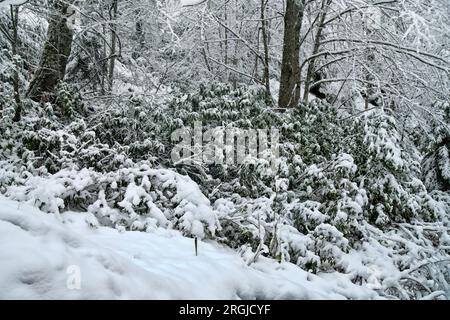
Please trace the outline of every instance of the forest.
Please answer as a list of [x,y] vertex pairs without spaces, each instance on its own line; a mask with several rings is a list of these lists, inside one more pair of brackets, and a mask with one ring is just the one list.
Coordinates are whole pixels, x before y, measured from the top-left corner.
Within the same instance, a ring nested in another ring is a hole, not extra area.
[[0,299],[340,299],[449,300],[450,289],[450,1],[443,0],[0,0]]

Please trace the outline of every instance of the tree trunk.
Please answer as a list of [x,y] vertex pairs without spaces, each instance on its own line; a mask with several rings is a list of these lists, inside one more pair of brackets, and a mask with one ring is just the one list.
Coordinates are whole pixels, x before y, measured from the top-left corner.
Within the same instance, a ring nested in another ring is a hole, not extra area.
[[[370,83],[375,80],[370,71],[373,66],[373,63],[375,59],[375,54],[373,49],[369,47],[365,48],[365,52],[366,66],[363,71],[364,73],[364,78],[367,82],[366,81],[365,87],[363,91],[363,95],[365,100],[365,105],[364,109],[367,110],[369,109],[369,104],[375,93],[375,87]],[[367,18],[365,19],[363,27],[366,33],[366,38],[369,39],[372,37],[372,30],[369,26],[369,22]],[[375,100],[373,104],[376,104]]]
[[30,86],[27,95],[35,101],[50,100],[54,93],[55,88],[59,81],[64,79],[66,68],[71,51],[73,36],[73,32],[67,24],[69,3],[61,0],[50,0],[51,11],[48,20],[49,23],[47,37],[41,58],[40,65]]
[[[231,14],[229,25],[234,29],[235,29],[239,30],[238,25],[238,15],[237,17],[238,11],[238,2],[235,0]],[[233,47],[231,48],[233,49],[231,58],[231,62],[234,69],[237,70],[239,69],[238,65],[239,61],[238,58],[239,42],[234,40],[232,43]],[[230,72],[229,77],[229,82],[231,82],[233,90],[237,90],[238,74],[235,72]]]
[[287,0],[287,4],[284,21],[284,35],[283,52],[280,84],[279,97],[279,108],[294,107],[298,105],[300,98],[300,85],[299,87],[300,73],[299,59],[300,49],[300,32],[303,18],[304,0]]
[[109,88],[108,88],[111,93],[113,86],[113,85],[116,55],[117,37],[117,26],[116,22],[118,10],[118,0],[113,0],[112,7],[111,5],[110,12],[110,20],[113,22],[111,26],[111,48],[110,61],[108,75],[108,82]]
[[267,26],[267,21],[265,18],[265,13],[268,0],[261,0],[261,20],[262,28],[261,26],[262,35],[264,50],[264,73],[263,77],[266,91],[265,96],[266,94],[266,102],[270,104],[272,103],[270,88],[269,53],[268,41]]
[[[228,44],[228,31],[224,26],[224,63],[227,67],[228,63],[228,49],[229,51]],[[227,3],[229,2],[225,2],[223,7],[224,13],[224,22],[227,26],[228,22],[228,16]],[[227,82],[229,79],[229,72],[227,69],[225,72],[225,77],[224,82]]]
[[141,57],[144,51],[145,47],[145,30],[144,21],[142,17],[142,9],[138,7],[135,11],[136,22],[135,25],[135,38],[138,44],[138,46],[133,50],[132,54],[132,58],[135,59]]
[[11,4],[10,8],[11,20],[13,29],[12,40],[12,52],[14,64],[13,79],[14,98],[16,103],[15,114],[13,118],[13,122],[18,122],[21,120],[22,106],[19,89],[19,67],[17,59],[18,49],[17,51],[18,37],[18,26],[19,8],[18,6],[14,7]]
[[[312,56],[316,55],[319,51],[321,43],[322,32],[324,28],[324,24],[328,8],[332,0],[323,0],[322,2],[320,15],[317,32],[315,36],[314,45],[313,49]],[[315,63],[316,58],[313,58],[309,61],[305,83],[303,101],[305,104],[308,103],[309,98],[309,94],[311,87],[312,82],[314,81]]]

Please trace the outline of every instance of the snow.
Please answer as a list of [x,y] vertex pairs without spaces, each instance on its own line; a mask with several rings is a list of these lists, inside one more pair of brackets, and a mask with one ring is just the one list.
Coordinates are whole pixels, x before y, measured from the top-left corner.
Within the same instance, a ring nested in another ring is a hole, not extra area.
[[0,8],[4,6],[13,5],[20,5],[25,3],[27,1],[25,0],[0,0]]
[[200,4],[206,1],[207,0],[181,0],[181,6],[185,7],[188,6],[192,6]]
[[444,147],[439,148],[438,153],[440,158],[439,159],[439,164],[441,168],[441,174],[443,178],[448,180],[449,182],[450,180],[450,168],[449,153],[447,148],[443,146]]
[[[279,98],[279,93],[280,83],[278,80],[274,79],[270,79],[269,83],[271,95],[272,95],[273,100],[277,102]],[[316,95],[310,92],[309,95],[309,100],[310,102],[314,100],[318,99]],[[301,85],[300,91],[301,93],[302,96],[304,92],[304,85]]]
[[344,154],[339,155],[338,160],[337,158],[335,168],[338,169],[340,168],[345,169],[352,173],[354,173],[357,171],[357,167],[354,163],[354,160],[352,156],[344,153]]
[[68,6],[67,11],[67,19],[66,24],[69,29],[73,31],[78,32],[81,30],[81,15],[79,9],[75,6],[71,4],[71,5]]
[[[86,213],[65,212],[59,220],[53,215],[44,213],[30,205],[10,200],[0,196],[0,281],[0,299],[205,299],[334,299],[357,298],[364,299],[377,298],[375,291],[352,284],[344,275],[333,274],[317,276],[307,272],[290,263],[281,263],[262,257],[249,266],[245,259],[245,254],[241,255],[214,242],[198,241],[199,255],[195,256],[193,239],[184,237],[177,231],[158,228],[152,233],[128,231],[124,233],[108,227],[92,228],[88,222],[93,216]],[[74,276],[80,275],[78,281],[72,282]]]
[[[48,177],[32,176],[24,186],[15,186],[10,188],[8,192],[13,200],[24,201],[37,206],[45,212],[58,214],[66,208],[65,200],[78,194],[88,197],[87,189],[101,186],[107,183],[117,188],[117,179],[126,181],[125,194],[123,200],[116,204],[123,209],[122,213],[114,208],[109,207],[104,189],[99,189],[98,200],[88,206],[88,211],[104,221],[110,219],[108,224],[123,228],[117,224],[121,218],[125,218],[134,230],[153,229],[157,227],[172,227],[167,217],[177,221],[186,233],[203,239],[208,231],[212,236],[220,228],[216,214],[213,210],[208,199],[201,191],[198,185],[187,176],[183,176],[168,169],[151,169],[146,165],[131,169],[125,168],[121,169],[117,172],[110,172],[106,177],[98,173],[85,168],[81,170],[62,170],[55,174]],[[158,197],[152,187],[156,187],[161,199],[162,191],[166,191],[172,205],[176,205],[172,213],[165,214],[168,203],[156,205],[154,201]],[[144,215],[136,212],[141,205],[145,205],[149,209]],[[0,169],[0,179],[4,180],[8,178],[6,172],[4,174]],[[137,177],[142,181],[138,186],[134,181]]]

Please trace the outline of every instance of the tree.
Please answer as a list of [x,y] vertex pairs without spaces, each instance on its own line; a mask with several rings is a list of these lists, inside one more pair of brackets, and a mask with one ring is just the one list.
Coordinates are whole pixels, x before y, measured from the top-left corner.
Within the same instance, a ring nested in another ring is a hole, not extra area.
[[300,33],[302,24],[304,4],[303,0],[287,0],[284,22],[284,33],[283,52],[280,83],[279,102],[279,108],[294,107],[298,105],[300,98],[300,70],[299,66],[300,44]]
[[49,98],[54,95],[54,90],[59,81],[63,80],[65,75],[67,63],[71,52],[73,36],[73,31],[68,23],[68,18],[76,13],[74,7],[65,1],[59,0],[50,0],[50,10],[48,18],[49,23],[47,37],[41,57],[40,65],[34,76],[34,78],[30,84],[27,95],[35,101],[41,101]]
[[116,52],[117,40],[118,40],[117,35],[117,24],[118,4],[118,0],[113,0],[109,12],[110,21],[112,22],[111,27],[111,42],[110,46],[111,50],[109,65],[108,76],[108,86],[109,91],[112,91],[113,85],[114,76],[115,62],[117,54]]
[[264,73],[263,78],[266,91],[266,101],[271,104],[270,81],[269,58],[269,54],[268,31],[268,25],[267,21],[265,17],[265,13],[268,0],[261,0],[261,24],[262,37],[264,49]]
[[[324,24],[328,8],[331,4],[331,0],[322,0],[318,18],[319,21],[318,26],[314,40],[312,56],[313,57],[318,53],[320,48],[321,42],[322,33],[324,28]],[[309,60],[306,78],[305,81],[305,85],[303,99],[303,103],[308,103],[309,93],[311,88],[310,86],[313,78],[315,66],[314,64],[315,58]]]
[[10,8],[11,25],[13,30],[12,35],[12,42],[11,40],[12,47],[12,51],[14,62],[13,82],[14,90],[14,97],[16,104],[15,113],[13,121],[17,122],[21,120],[22,104],[20,94],[19,73],[18,68],[19,68],[17,60],[18,59],[17,55],[18,51],[17,49],[18,39],[18,33],[19,11],[19,7],[11,5]]
[[12,65],[13,65],[12,75],[11,79],[12,79],[15,107],[15,113],[13,119],[14,122],[18,122],[21,118],[22,108],[22,103],[20,95],[20,78],[19,74],[20,64],[20,57],[18,48],[19,42],[18,32],[19,18],[19,6],[23,4],[26,1],[20,2],[16,1],[16,2],[9,1],[7,2],[0,2],[0,5],[5,6],[9,5],[9,28],[5,27],[7,26],[0,25],[0,32],[3,34],[10,44],[11,48]]
[[[448,19],[444,12],[448,12],[448,1],[434,0],[426,4],[419,1],[376,0],[371,1],[334,1],[326,5],[311,23],[311,29],[317,30],[311,44],[307,38],[304,44],[310,53],[304,55],[304,60],[301,66],[308,64],[307,74],[303,82],[305,86],[304,102],[309,92],[321,90],[333,103],[338,102],[350,109],[370,109],[374,107],[386,107],[392,109],[399,117],[401,113],[412,114],[422,123],[424,115],[434,118],[435,112],[430,112],[433,101],[446,99],[446,87],[448,87],[449,72],[448,51],[442,49],[447,41]],[[315,3],[319,5],[323,1],[309,2],[312,7]],[[429,12],[428,7],[436,8]]]

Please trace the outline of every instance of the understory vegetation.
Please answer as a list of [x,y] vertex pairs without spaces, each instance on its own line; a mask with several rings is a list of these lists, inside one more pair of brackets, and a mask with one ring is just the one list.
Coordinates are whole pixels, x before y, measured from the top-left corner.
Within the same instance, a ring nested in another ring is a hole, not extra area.
[[[438,142],[430,143],[426,155],[440,165],[431,167],[437,172],[424,172],[421,149],[407,136],[399,132],[397,122],[388,110],[374,110],[359,116],[346,116],[328,104],[320,101],[281,113],[265,105],[263,91],[257,88],[242,87],[237,90],[218,84],[203,88],[196,94],[175,96],[172,100],[156,103],[132,96],[117,107],[99,105],[84,111],[83,104],[71,96],[65,102],[75,110],[67,116],[58,116],[50,104],[41,108],[32,104],[30,111],[20,124],[12,122],[13,111],[5,109],[1,130],[1,150],[0,191],[13,199],[30,202],[47,212],[58,213],[68,210],[86,211],[93,226],[102,225],[125,230],[151,231],[158,227],[179,229],[187,236],[215,239],[241,251],[250,264],[262,255],[294,263],[311,272],[337,271],[349,274],[355,282],[374,282],[383,294],[406,298],[414,298],[448,290],[448,265],[450,196],[447,191],[438,187],[448,182],[445,178],[448,161],[448,145],[438,147]],[[176,128],[193,127],[196,120],[202,122],[205,129],[220,126],[245,129],[280,127],[280,156],[273,167],[270,159],[248,157],[240,165],[195,163],[172,165],[168,153],[175,147],[169,136]],[[384,263],[392,264],[398,272],[393,279],[383,273]],[[365,251],[374,251],[374,255],[359,259],[354,257]],[[378,267],[381,273],[373,279]]]

